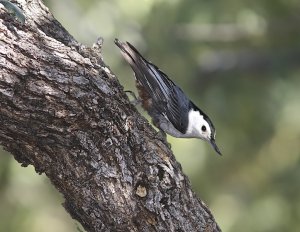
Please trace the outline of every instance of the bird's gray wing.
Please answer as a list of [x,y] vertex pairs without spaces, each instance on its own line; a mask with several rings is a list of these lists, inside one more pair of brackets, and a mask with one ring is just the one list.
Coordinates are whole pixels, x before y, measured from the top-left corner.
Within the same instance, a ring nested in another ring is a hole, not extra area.
[[180,88],[174,84],[174,82],[169,79],[166,74],[161,71],[154,65],[147,61],[147,65],[150,71],[148,74],[152,76],[146,80],[150,79],[150,84],[152,88],[156,90],[153,97],[156,101],[162,101],[159,99],[164,99],[166,104],[163,111],[163,108],[161,110],[172,124],[173,124],[176,129],[182,133],[186,132],[188,125],[188,120],[187,122],[189,107],[189,100]]
[[165,116],[173,125],[176,129],[182,133],[186,132],[188,121],[186,120],[188,116],[189,106],[189,101],[188,99],[180,88],[174,84],[174,82],[169,79],[166,74],[162,72],[159,68],[150,62],[143,58],[143,57],[130,43],[126,43],[115,40],[116,45],[121,49],[122,53],[126,60],[130,65],[135,73],[136,78],[139,83],[143,86],[152,100],[152,107],[158,112]]

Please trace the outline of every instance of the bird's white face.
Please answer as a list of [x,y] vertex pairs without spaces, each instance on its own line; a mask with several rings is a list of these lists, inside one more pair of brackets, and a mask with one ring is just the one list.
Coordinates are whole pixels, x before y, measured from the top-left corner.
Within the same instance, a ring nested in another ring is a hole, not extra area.
[[199,138],[203,140],[208,141],[219,155],[221,155],[221,153],[215,142],[215,132],[214,128],[211,128],[212,123],[207,122],[204,117],[205,116],[201,115],[199,111],[197,111],[193,110],[189,112],[189,123],[185,138],[186,137],[192,137]]
[[188,128],[186,134],[190,136],[190,137],[194,137],[198,138],[208,141],[211,141],[212,131],[209,124],[208,123],[200,113],[199,111],[190,111],[189,114],[189,123]]

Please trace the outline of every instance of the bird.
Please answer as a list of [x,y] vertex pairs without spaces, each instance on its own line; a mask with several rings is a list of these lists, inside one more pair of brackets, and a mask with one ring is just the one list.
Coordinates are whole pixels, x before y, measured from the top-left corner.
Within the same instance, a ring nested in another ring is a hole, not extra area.
[[143,57],[133,45],[128,42],[121,42],[117,37],[114,41],[124,58],[130,65],[134,73],[139,97],[143,108],[150,116],[154,125],[162,132],[178,138],[199,138],[210,143],[214,150],[220,155],[222,155],[216,143],[215,137],[216,135],[216,130],[212,122],[208,116],[188,98],[181,88],[174,83],[168,76],[155,65]]

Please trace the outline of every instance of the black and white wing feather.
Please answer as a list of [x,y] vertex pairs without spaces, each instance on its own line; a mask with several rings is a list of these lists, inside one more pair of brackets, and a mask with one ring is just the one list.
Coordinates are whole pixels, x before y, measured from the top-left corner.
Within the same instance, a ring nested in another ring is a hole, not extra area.
[[162,72],[159,68],[150,62],[143,58],[143,57],[130,43],[126,42],[121,42],[116,39],[115,41],[116,45],[120,48],[125,59],[129,63],[133,70],[135,74],[137,80],[143,87],[147,92],[152,101],[152,106],[154,111],[158,112],[166,117],[180,133],[185,133],[189,124],[187,120],[190,106],[189,107],[190,102],[181,89],[177,86],[168,78],[166,74]]

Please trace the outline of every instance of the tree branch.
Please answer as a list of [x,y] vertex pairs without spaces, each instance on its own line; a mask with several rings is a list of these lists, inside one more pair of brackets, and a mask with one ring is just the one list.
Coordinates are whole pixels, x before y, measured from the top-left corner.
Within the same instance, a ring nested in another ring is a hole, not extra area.
[[26,23],[21,24],[3,8],[0,8],[0,86],[0,143],[24,166],[33,165],[38,173],[45,173],[57,189],[64,195],[65,201],[64,206],[73,218],[79,221],[87,231],[220,231],[209,210],[196,196],[192,190],[189,182],[165,142],[158,139],[154,130],[129,102],[118,81],[101,60],[101,44],[92,48],[88,48],[78,43],[53,17],[47,8],[38,0],[19,0],[18,5],[24,12]]

